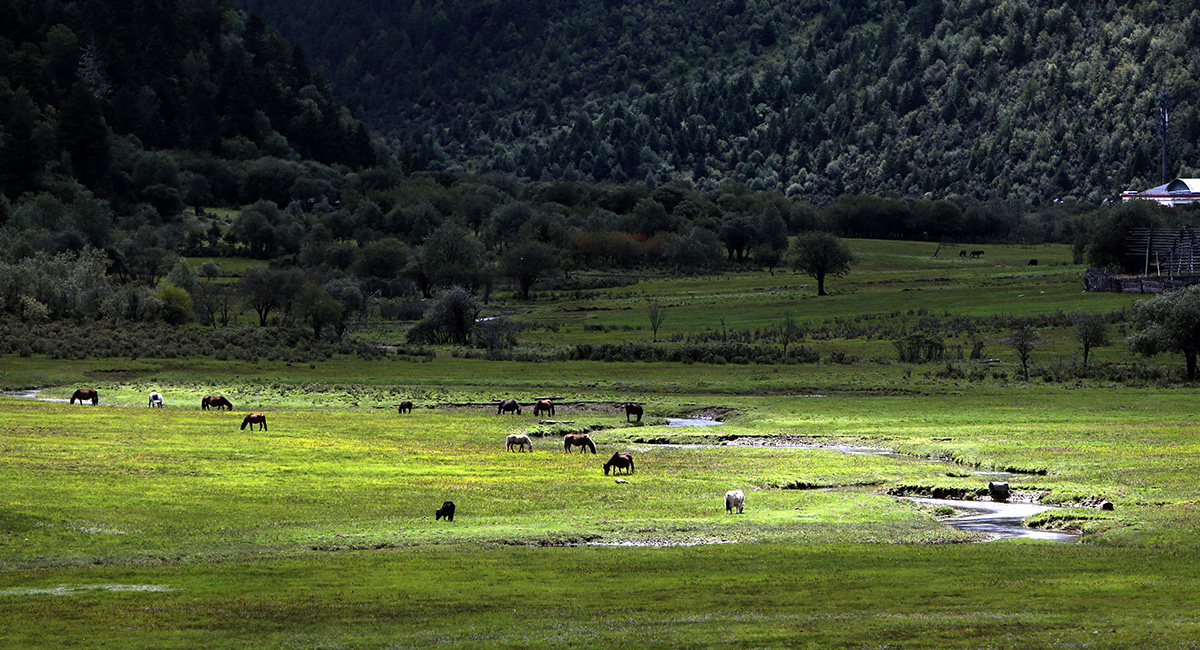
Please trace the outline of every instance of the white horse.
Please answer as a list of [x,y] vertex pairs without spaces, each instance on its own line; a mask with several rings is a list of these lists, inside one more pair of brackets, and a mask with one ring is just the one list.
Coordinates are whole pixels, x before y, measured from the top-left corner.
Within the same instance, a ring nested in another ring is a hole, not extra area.
[[725,503],[727,514],[732,513],[735,508],[737,513],[742,515],[745,497],[741,489],[726,492],[725,497]]
[[532,442],[528,435],[522,434],[511,434],[506,437],[506,451],[513,451],[514,447],[517,447],[519,452],[524,452],[526,445],[531,453],[532,451]]
[[149,394],[148,407],[154,407],[163,408],[163,399],[162,395],[158,392],[152,392]]

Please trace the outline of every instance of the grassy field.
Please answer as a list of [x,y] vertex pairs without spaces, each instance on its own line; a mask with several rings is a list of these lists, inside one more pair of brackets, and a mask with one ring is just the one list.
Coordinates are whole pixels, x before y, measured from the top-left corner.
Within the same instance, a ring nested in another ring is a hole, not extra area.
[[[201,360],[0,358],[0,381],[8,388],[39,387],[38,398],[0,396],[0,621],[0,648],[510,648],[514,647],[783,648],[1191,648],[1200,632],[1200,499],[1194,387],[1173,382],[1018,381],[1001,331],[985,331],[994,365],[957,362],[977,377],[939,373],[945,364],[897,364],[889,341],[847,338],[805,341],[823,351],[863,350],[858,362],[785,365],[481,361],[442,353],[430,362],[337,358],[310,364]],[[922,313],[958,316],[1036,315],[1080,309],[1105,313],[1129,306],[1131,296],[1085,294],[1065,247],[986,247],[985,260],[960,260],[955,249],[930,260],[934,244],[859,241],[851,243],[862,262],[851,275],[829,283],[834,295],[820,301],[801,275],[748,273],[710,278],[660,278],[567,301],[493,304],[522,322],[555,323],[558,328],[525,330],[523,345],[552,347],[580,342],[649,341],[643,306],[648,296],[671,306],[664,330],[681,333],[771,325],[786,313],[815,326],[836,318],[905,321]],[[1017,471],[1012,489],[1064,507],[1036,516],[1030,524],[1079,532],[1078,543],[983,539],[939,521],[947,512],[888,495],[888,491],[927,487],[979,489],[999,470]],[[497,416],[492,399],[560,397],[552,424],[530,414]],[[1047,330],[1036,358],[1046,364],[1077,357],[1068,329]],[[600,465],[614,450],[633,453],[637,470],[616,482]],[[561,435],[589,430],[598,454],[562,453]],[[667,417],[717,415],[718,427],[664,427]],[[846,445],[893,448],[912,459],[847,454],[836,447]],[[746,492],[745,514],[726,515],[721,496],[734,487]],[[75,387],[100,389],[100,406],[63,404]],[[201,411],[200,396],[220,393],[235,403],[234,412]],[[615,405],[632,399],[647,404],[644,422],[630,424]],[[505,435],[529,432],[534,453],[506,453]],[[1120,341],[1100,351],[1101,362],[1134,363]],[[240,430],[242,415],[266,412],[268,431]],[[459,506],[454,522],[434,521],[433,510],[449,499]],[[145,408],[149,390],[164,392],[166,409]],[[411,415],[395,412],[403,398],[418,403]]]

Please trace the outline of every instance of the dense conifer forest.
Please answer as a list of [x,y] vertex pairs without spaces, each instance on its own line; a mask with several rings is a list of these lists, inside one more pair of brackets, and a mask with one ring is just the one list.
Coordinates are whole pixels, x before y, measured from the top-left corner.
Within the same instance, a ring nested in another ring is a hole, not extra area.
[[[279,325],[334,342],[368,316],[417,322],[413,340],[464,342],[462,333],[428,315],[460,319],[500,290],[527,301],[537,292],[597,288],[625,273],[713,273],[729,268],[767,273],[804,267],[796,236],[815,229],[841,237],[967,242],[1072,243],[1077,261],[1105,267],[1124,263],[1123,237],[1133,228],[1192,219],[1190,211],[1164,212],[1148,204],[1093,204],[1119,183],[1140,182],[1152,174],[1155,139],[1146,123],[1164,86],[1177,97],[1172,158],[1185,170],[1197,117],[1187,101],[1190,60],[1180,57],[1197,32],[1197,14],[1166,8],[1175,20],[1149,27],[1148,9],[963,5],[878,3],[870,11],[815,4],[698,3],[677,9],[661,3],[436,3],[353,3],[333,13],[301,1],[287,17],[267,2],[240,9],[233,0],[171,0],[124,3],[56,0],[0,5],[0,318],[10,327],[85,318],[116,328],[130,322]],[[382,47],[399,67],[378,70],[371,85],[326,62],[341,52],[367,68],[384,64],[367,55]],[[308,43],[298,21],[324,29],[311,56],[275,31],[276,21]],[[1007,101],[1016,75],[1025,79],[1022,104]],[[421,301],[445,296],[460,302],[440,312]],[[499,329],[475,343],[492,346],[511,339]],[[370,16],[373,36],[355,35]]]
[[313,55],[345,100],[428,169],[503,171],[530,178],[651,183],[685,178],[705,189],[733,179],[755,190],[774,189],[821,205],[848,193],[912,197],[1100,201],[1127,189],[1143,189],[1160,183],[1159,95],[1165,91],[1171,110],[1169,175],[1195,175],[1200,118],[1195,101],[1200,62],[1191,54],[1200,42],[1200,10],[1185,2],[1157,2],[888,0],[868,3],[744,0],[693,2],[586,0],[405,0],[336,4],[310,0],[241,0]]

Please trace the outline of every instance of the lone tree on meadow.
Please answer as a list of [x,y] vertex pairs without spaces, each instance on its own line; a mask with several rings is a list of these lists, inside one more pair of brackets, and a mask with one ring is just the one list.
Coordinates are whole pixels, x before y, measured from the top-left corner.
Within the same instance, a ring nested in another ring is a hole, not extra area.
[[786,258],[793,269],[806,273],[816,279],[818,286],[818,296],[826,296],[824,283],[827,276],[839,277],[848,274],[852,266],[857,260],[843,242],[833,234],[820,231],[809,231],[799,235],[792,243],[787,252]]
[[1090,352],[1093,348],[1106,346],[1110,344],[1107,325],[1101,314],[1078,312],[1072,315],[1075,326],[1075,336],[1081,347],[1083,359],[1083,366],[1087,368]]
[[649,301],[647,307],[647,313],[652,330],[653,336],[653,342],[657,342],[657,332],[665,320],[667,313],[665,309],[655,301]]
[[1135,304],[1132,313],[1133,325],[1140,330],[1129,337],[1128,344],[1134,352],[1149,356],[1165,352],[1178,352],[1184,355],[1187,371],[1187,380],[1192,381],[1197,378],[1197,356],[1200,351],[1200,286],[1192,286],[1180,290],[1169,292]]
[[1029,362],[1033,349],[1041,343],[1040,335],[1031,325],[1025,324],[1016,328],[1011,335],[1005,342],[1012,347],[1017,354],[1021,364],[1024,381],[1029,382]]

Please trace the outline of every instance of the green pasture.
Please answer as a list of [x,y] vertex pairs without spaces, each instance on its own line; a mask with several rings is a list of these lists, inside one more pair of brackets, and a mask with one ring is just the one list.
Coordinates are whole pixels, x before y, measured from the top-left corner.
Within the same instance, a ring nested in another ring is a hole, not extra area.
[[[0,648],[423,648],[608,647],[685,648],[1192,648],[1200,630],[1200,497],[1195,386],[1179,382],[1180,358],[1138,359],[1125,348],[1119,325],[1094,361],[1163,370],[1159,379],[1123,382],[1082,377],[1024,382],[996,318],[1124,309],[1141,296],[1082,293],[1082,267],[1072,266],[1066,246],[984,246],[979,260],[927,243],[851,240],[861,263],[818,300],[811,277],[746,270],[719,276],[644,278],[632,285],[524,302],[499,295],[486,309],[523,323],[521,349],[550,350],[579,343],[650,342],[646,304],[651,298],[669,309],[657,345],[677,345],[683,334],[775,326],[786,313],[813,329],[843,322],[920,327],[922,318],[977,317],[973,331],[941,332],[949,348],[982,339],[989,362],[898,363],[891,339],[829,326],[830,336],[805,338],[823,361],[793,365],[496,361],[464,358],[464,349],[439,348],[435,357],[392,354],[372,361],[342,356],[306,363],[201,359],[0,357],[0,389],[37,391],[0,402]],[[1062,507],[1028,518],[1028,525],[1079,533],[1078,542],[996,541],[943,524],[951,509],[923,506],[888,493],[942,488],[978,490],[1002,470],[1015,492]],[[1074,365],[1080,353],[1069,326],[1043,327],[1033,364]],[[616,450],[634,454],[636,472],[605,477],[601,465]],[[563,453],[562,435],[589,431],[598,454]],[[372,340],[401,342],[405,324],[373,323]],[[726,514],[721,496],[736,487],[747,494],[744,515]],[[503,439],[512,432],[531,435],[534,453],[507,453]],[[213,393],[231,399],[233,412],[201,411],[200,398]],[[99,389],[99,406],[64,403],[79,386]],[[667,418],[715,416],[716,427],[672,428]],[[511,397],[527,405],[522,415],[496,415],[494,401]],[[447,499],[458,504],[455,522],[434,521],[433,511]],[[267,414],[268,431],[238,428],[250,411]],[[533,399],[555,396],[555,416],[533,416]],[[627,422],[619,403],[645,403],[643,422]],[[906,459],[847,452],[867,447],[895,450]],[[146,408],[149,391],[163,392],[166,409]],[[402,399],[417,403],[411,415],[396,413]]]
[[[217,413],[175,400],[192,385],[137,380],[108,386],[98,407],[17,398],[0,399],[5,457],[0,476],[0,610],[7,620],[44,623],[10,626],[0,634],[3,647],[416,647],[606,646],[622,641],[648,647],[1027,647],[1045,642],[1093,647],[1186,647],[1197,631],[1196,490],[1193,472],[1200,458],[1191,391],[1170,389],[1067,390],[1025,386],[959,392],[948,386],[904,394],[767,395],[653,394],[645,424],[630,423],[608,403],[565,400],[550,425],[531,415],[497,416],[481,393],[458,392],[476,406],[421,405],[410,415],[353,402],[361,386],[326,387],[338,397],[322,403],[295,398],[268,410],[268,432],[238,429],[245,408]],[[1104,497],[1117,505],[1112,512],[1072,506],[1040,521],[1082,532],[1081,542],[973,542],[979,538],[939,523],[936,511],[882,493],[902,485],[983,486],[976,470],[1011,469],[1034,472],[1012,480],[1014,490],[1044,493],[1044,501],[1078,506]],[[945,463],[914,462],[821,449],[751,446],[746,441],[783,439],[823,445],[883,446]],[[601,462],[616,449],[633,453],[638,467],[620,483],[602,473]],[[660,426],[664,416],[723,412],[720,426],[682,429]],[[559,435],[588,428],[599,447],[597,455],[561,452]],[[721,494],[735,486],[748,494],[745,515],[726,515]],[[536,450],[529,455],[504,451],[504,435],[531,432]],[[136,400],[151,383],[167,395],[168,408],[151,410]],[[434,522],[431,512],[446,499],[459,505],[454,523]],[[700,385],[710,370],[675,368],[681,385]]]
[[[646,307],[653,300],[668,312],[658,337],[662,340],[697,332],[775,327],[789,313],[799,324],[812,326],[838,319],[912,319],[922,315],[993,316],[1025,316],[1077,310],[1102,313],[1123,309],[1141,296],[1112,293],[1084,294],[1082,266],[1072,264],[1068,245],[1025,245],[985,246],[985,256],[975,259],[958,258],[958,249],[944,249],[933,259],[936,243],[869,240],[846,240],[860,261],[847,276],[827,279],[828,297],[817,297],[815,279],[786,269],[777,269],[774,275],[761,271],[680,277],[649,278],[631,286],[591,291],[583,300],[561,295],[554,302],[498,302],[498,313],[514,314],[517,321],[557,326],[558,332],[538,330],[528,338],[542,345],[636,341],[649,342],[652,337]],[[1029,259],[1038,259],[1038,266],[1028,266]]]

